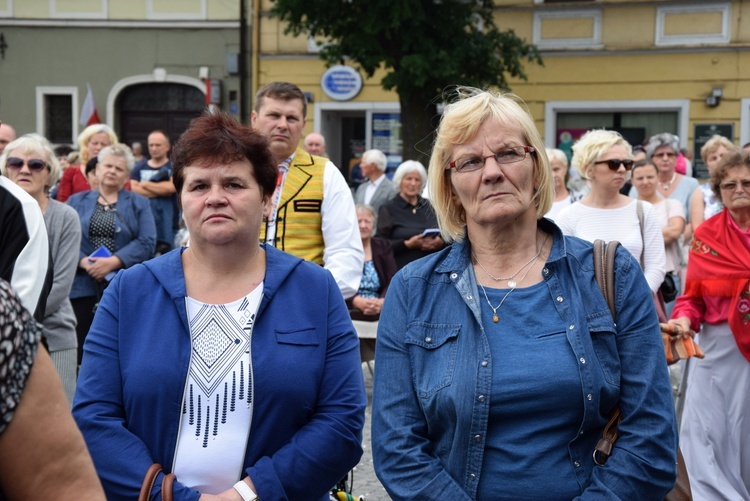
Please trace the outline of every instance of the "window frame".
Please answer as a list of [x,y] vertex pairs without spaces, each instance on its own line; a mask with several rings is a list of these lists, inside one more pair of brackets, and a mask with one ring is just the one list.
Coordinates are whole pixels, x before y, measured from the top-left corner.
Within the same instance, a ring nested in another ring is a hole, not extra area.
[[45,120],[46,110],[45,96],[50,95],[71,95],[71,100],[72,112],[71,137],[69,143],[53,143],[56,144],[66,144],[75,145],[79,130],[78,119],[79,121],[78,87],[72,86],[36,86],[36,129],[37,133],[43,136],[47,136],[46,124]]

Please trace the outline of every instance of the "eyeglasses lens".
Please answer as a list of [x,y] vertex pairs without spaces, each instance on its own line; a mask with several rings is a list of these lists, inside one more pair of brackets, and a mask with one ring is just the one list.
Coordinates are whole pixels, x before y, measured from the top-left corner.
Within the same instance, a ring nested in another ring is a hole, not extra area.
[[6,161],[6,165],[10,168],[19,170],[23,168],[24,163],[28,166],[31,171],[38,172],[42,170],[46,167],[46,163],[39,159],[31,159],[27,161],[17,157],[9,157]]

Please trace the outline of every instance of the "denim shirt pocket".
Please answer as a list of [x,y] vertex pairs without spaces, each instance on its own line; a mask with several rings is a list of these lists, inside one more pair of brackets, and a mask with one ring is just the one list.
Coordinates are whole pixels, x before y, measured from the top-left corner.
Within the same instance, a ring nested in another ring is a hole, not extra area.
[[587,315],[587,324],[596,357],[602,369],[605,378],[607,382],[618,387],[620,386],[620,374],[621,372],[619,354],[617,346],[617,332],[610,312],[607,310]]
[[275,332],[277,343],[281,344],[303,346],[317,346],[321,343],[318,338],[316,330],[313,326],[309,328],[307,328],[291,331],[282,331],[276,330]]
[[429,398],[439,390],[448,386],[452,383],[457,353],[457,338],[461,328],[460,324],[435,324],[419,322],[408,324],[405,340],[408,349],[411,362],[413,383],[420,398]]

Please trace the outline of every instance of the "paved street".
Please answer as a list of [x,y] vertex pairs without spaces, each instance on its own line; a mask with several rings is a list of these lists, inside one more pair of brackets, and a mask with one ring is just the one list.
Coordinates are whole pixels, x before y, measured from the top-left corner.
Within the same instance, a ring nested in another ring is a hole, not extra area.
[[372,460],[371,439],[370,427],[371,423],[372,388],[373,384],[372,376],[365,363],[362,366],[368,398],[368,405],[366,411],[366,420],[364,432],[364,453],[359,465],[355,468],[353,488],[352,494],[356,496],[364,496],[366,501],[382,501],[391,500],[378,480],[374,472]]

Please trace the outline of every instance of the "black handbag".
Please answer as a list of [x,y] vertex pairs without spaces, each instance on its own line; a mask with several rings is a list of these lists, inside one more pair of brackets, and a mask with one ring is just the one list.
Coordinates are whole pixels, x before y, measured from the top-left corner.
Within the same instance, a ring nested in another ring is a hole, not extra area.
[[660,287],[661,293],[666,304],[673,301],[678,297],[678,292],[674,277],[671,273],[666,273],[664,280]]

